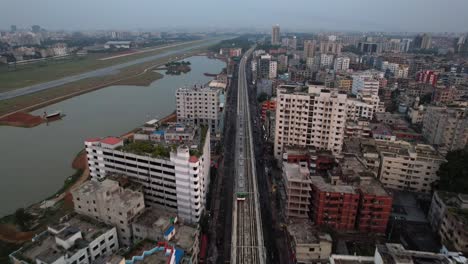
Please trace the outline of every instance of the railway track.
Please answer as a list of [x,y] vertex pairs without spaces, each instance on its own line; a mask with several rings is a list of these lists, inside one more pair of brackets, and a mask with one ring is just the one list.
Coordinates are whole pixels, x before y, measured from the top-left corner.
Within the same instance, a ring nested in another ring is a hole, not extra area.
[[259,197],[256,174],[255,162],[252,138],[252,133],[248,94],[248,87],[245,70],[247,58],[252,54],[253,48],[248,50],[241,60],[239,67],[238,90],[237,113],[237,124],[235,164],[236,164],[235,192],[233,202],[233,216],[231,252],[231,259],[230,263],[236,263],[240,264],[249,263],[265,263],[265,250],[263,240],[263,234],[260,209]]

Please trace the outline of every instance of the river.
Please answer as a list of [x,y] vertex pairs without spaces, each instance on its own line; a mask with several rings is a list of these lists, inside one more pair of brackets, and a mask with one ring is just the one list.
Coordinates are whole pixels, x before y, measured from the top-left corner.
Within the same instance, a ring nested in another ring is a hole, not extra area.
[[218,73],[225,66],[224,62],[200,56],[196,56],[185,59],[190,61],[192,70],[188,73],[177,76],[166,76],[147,87],[131,86],[112,86],[82,95],[36,110],[33,114],[40,115],[45,111],[61,110],[66,116],[61,120],[31,128],[23,128],[0,126],[0,147],[2,151],[0,162],[0,217],[13,212],[16,208],[28,206],[33,203],[43,200],[57,191],[63,184],[65,179],[75,173],[71,166],[71,162],[76,155],[84,146],[83,142],[85,138],[118,135],[123,134],[142,124],[149,119],[161,118],[175,111],[175,90],[180,87],[206,83],[213,78],[204,76],[203,72]]

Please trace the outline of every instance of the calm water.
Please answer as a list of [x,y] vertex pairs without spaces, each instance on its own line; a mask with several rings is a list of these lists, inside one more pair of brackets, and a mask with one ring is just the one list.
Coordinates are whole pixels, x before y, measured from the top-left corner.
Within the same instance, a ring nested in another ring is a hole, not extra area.
[[180,87],[206,83],[212,78],[202,75],[206,72],[217,73],[225,66],[224,62],[197,56],[188,59],[191,63],[192,72],[178,76],[165,76],[161,79],[152,83],[149,87],[127,86],[112,86],[76,97],[67,100],[32,112],[40,116],[45,111],[61,110],[66,115],[63,120],[32,128],[20,128],[0,126],[0,149],[2,150],[0,158],[0,216],[13,212],[17,207],[25,207],[48,197],[54,193],[62,186],[65,179],[74,173],[71,164],[72,160],[83,147],[84,138],[123,134],[153,118],[161,118],[175,111],[175,90]]

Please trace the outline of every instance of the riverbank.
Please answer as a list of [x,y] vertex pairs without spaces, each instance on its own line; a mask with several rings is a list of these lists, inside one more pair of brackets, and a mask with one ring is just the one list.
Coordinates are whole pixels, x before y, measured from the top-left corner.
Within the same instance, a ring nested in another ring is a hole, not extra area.
[[119,84],[134,85],[151,83],[157,76],[152,76],[148,72],[171,61],[183,59],[193,56],[206,51],[208,47],[202,48],[194,48],[193,50],[172,54],[159,59],[128,67],[121,70],[118,74],[85,79],[35,93],[14,98],[0,101],[0,119],[10,114],[18,112],[28,112],[86,93],[107,87],[113,85]]
[[43,118],[39,116],[35,116],[29,113],[22,112],[18,112],[10,115],[4,116],[0,119],[0,126],[11,126],[29,128],[37,126],[45,122]]
[[[36,234],[44,230],[50,218],[47,218],[47,221],[42,220],[45,213],[52,210],[61,217],[60,212],[69,212],[73,210],[73,203],[71,193],[71,191],[77,188],[89,179],[89,170],[87,164],[87,153],[83,148],[72,161],[71,167],[76,170],[75,174],[66,179],[63,186],[54,194],[45,200],[31,205],[24,210],[33,216],[37,216],[37,218],[30,221],[35,222],[34,226],[31,230],[25,231],[20,230],[15,219],[15,214],[8,215],[0,218],[0,241],[10,244],[18,245],[30,240]],[[161,123],[175,122],[177,118],[175,110],[174,112],[165,117],[160,120]],[[120,136],[123,138],[132,137],[134,132],[137,129],[134,129]]]

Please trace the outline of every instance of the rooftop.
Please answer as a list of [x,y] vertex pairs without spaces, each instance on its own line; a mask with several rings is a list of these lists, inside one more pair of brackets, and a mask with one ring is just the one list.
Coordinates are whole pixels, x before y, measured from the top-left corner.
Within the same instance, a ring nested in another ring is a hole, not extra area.
[[332,243],[332,239],[330,235],[326,233],[320,232],[307,220],[302,221],[296,221],[288,224],[287,228],[290,235],[294,239],[296,244],[311,244],[323,242],[327,242]]
[[177,215],[164,210],[160,210],[152,208],[146,208],[143,213],[136,218],[134,222],[135,224],[151,228],[159,227],[161,230],[165,230],[168,226],[173,224],[175,221],[177,217]]
[[314,177],[310,177],[311,183],[322,192],[332,192],[345,193],[356,194],[356,188],[352,186],[344,185],[333,185],[329,183],[325,182],[324,178],[320,176],[312,176]]
[[185,225],[178,225],[176,228],[176,232],[175,236],[172,241],[176,244],[175,245],[187,252],[191,252],[194,244],[197,238],[199,230],[196,228],[191,226]]
[[309,169],[307,168],[307,164],[306,162],[304,167],[299,164],[295,163],[289,163],[285,162],[284,164],[283,162],[283,169],[286,181],[293,181],[308,182],[310,177]]
[[[36,238],[35,242],[30,242],[25,244],[20,251],[16,252],[14,256],[19,259],[25,259],[32,263],[37,258],[50,264],[65,254],[74,254],[77,250],[88,246],[88,244],[99,236],[113,228],[112,227],[88,217],[79,215],[75,215],[66,222],[59,223],[53,226],[49,226],[48,231],[43,232]],[[67,250],[56,243],[55,237],[65,240],[77,232],[81,232],[82,238],[75,241],[73,246]]]
[[96,195],[96,193],[102,194],[106,193],[107,199],[112,201],[113,205],[118,205],[122,208],[131,208],[135,206],[135,203],[139,203],[143,196],[142,192],[134,190],[130,188],[120,188],[119,182],[109,179],[105,179],[102,181],[88,181],[83,184],[77,189],[72,192],[81,196]]

